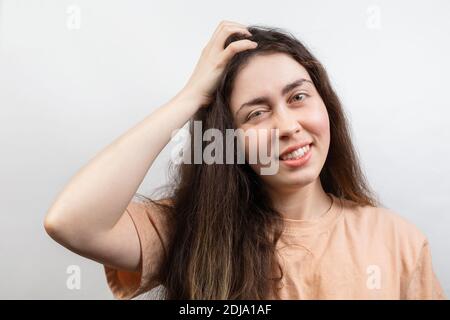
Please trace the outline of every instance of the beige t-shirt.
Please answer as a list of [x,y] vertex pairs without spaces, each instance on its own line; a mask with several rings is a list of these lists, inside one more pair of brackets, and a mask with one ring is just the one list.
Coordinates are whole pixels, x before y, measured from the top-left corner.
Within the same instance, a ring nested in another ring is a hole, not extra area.
[[[282,299],[447,299],[433,270],[429,244],[426,237],[418,228],[387,208],[380,207],[360,206],[348,200],[338,198],[330,194],[334,200],[331,209],[323,216],[315,220],[299,220],[285,219],[285,230],[277,245],[279,259],[284,273],[280,295]],[[141,243],[142,265],[142,272],[129,272],[104,266],[108,284],[115,298],[122,299],[131,299],[160,285],[161,281],[158,277],[158,266],[167,253],[167,219],[162,213],[147,210],[146,203],[131,201],[126,211],[132,218]]]

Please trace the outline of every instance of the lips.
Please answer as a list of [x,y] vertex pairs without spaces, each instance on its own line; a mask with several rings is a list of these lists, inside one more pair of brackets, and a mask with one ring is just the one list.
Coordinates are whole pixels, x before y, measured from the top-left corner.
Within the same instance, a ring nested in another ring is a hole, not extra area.
[[[302,167],[306,165],[310,160],[312,156],[312,146],[310,143],[308,151],[304,154],[299,156],[299,157],[290,158],[285,160],[282,160],[283,165],[284,165],[293,169],[301,168]],[[305,148],[304,146],[303,149]]]
[[282,152],[279,157],[280,161],[282,157],[294,151],[307,145],[310,145],[311,148],[312,142],[304,142],[290,147],[289,147]]

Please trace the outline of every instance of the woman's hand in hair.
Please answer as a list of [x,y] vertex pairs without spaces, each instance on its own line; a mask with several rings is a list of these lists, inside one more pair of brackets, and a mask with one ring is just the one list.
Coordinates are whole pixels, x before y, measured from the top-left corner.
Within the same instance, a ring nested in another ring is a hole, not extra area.
[[212,94],[218,83],[219,78],[228,62],[236,53],[249,49],[253,49],[257,46],[256,42],[247,39],[235,41],[231,43],[224,49],[225,40],[232,34],[239,33],[250,36],[252,35],[248,30],[246,26],[238,23],[227,21],[222,21],[218,26],[207,44],[202,51],[193,73],[185,86],[182,90],[200,98],[202,108],[208,106],[212,98]]

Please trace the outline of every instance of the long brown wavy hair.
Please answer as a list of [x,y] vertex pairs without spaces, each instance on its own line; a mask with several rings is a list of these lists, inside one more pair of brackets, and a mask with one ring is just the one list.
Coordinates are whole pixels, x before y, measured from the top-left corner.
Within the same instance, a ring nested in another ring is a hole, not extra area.
[[[166,191],[163,197],[171,201],[159,201],[144,197],[162,209],[164,213],[171,216],[169,230],[171,231],[166,258],[161,265],[160,273],[161,283],[165,288],[164,299],[267,299],[271,291],[277,297],[278,284],[284,275],[276,256],[276,244],[281,235],[283,224],[280,213],[275,210],[262,180],[247,163],[234,164],[170,164],[171,182],[162,188]],[[191,146],[194,142],[193,121],[202,121],[202,137],[204,131],[211,128],[219,129],[225,137],[225,129],[235,129],[229,102],[234,80],[238,72],[252,57],[260,54],[287,53],[307,70],[326,107],[330,121],[330,146],[326,161],[320,173],[320,178],[324,191],[363,205],[376,206],[378,202],[368,185],[360,167],[356,151],[353,146],[347,120],[340,102],[331,85],[324,67],[296,37],[283,29],[263,26],[249,26],[252,36],[237,34],[229,36],[223,47],[234,41],[247,38],[258,43],[257,48],[238,53],[230,60],[225,69],[208,107],[199,109],[190,122]],[[275,269],[280,271],[279,277],[275,277]],[[192,148],[190,158],[194,159]]]

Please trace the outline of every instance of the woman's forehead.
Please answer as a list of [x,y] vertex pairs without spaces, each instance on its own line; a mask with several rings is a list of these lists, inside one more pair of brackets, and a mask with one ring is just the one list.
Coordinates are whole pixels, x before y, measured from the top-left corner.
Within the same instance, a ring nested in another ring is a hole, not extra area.
[[276,53],[268,55],[259,55],[252,57],[250,61],[239,72],[236,77],[231,95],[231,102],[232,108],[236,108],[243,102],[259,96],[272,95],[280,95],[283,88],[288,84],[302,78],[311,80],[307,70],[298,62],[288,55],[283,53]]

